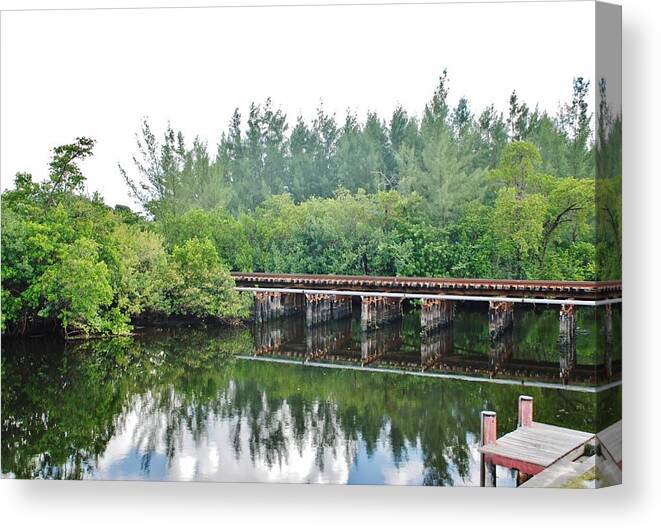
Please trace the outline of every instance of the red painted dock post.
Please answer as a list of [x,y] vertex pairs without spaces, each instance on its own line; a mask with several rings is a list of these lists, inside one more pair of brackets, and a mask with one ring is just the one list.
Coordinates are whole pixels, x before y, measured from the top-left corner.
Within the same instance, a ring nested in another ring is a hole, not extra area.
[[520,395],[518,402],[518,427],[531,427],[533,420],[533,397],[525,395]]
[[[495,443],[497,439],[497,417],[495,412],[491,411],[483,411],[480,413],[481,419],[481,432],[480,445],[482,446]],[[481,453],[480,460],[480,487],[496,487],[496,468],[494,464]]]

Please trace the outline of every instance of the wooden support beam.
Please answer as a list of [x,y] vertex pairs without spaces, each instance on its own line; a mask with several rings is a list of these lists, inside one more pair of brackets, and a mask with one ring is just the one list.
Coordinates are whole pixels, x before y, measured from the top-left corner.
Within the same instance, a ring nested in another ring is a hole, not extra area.
[[573,341],[575,337],[576,323],[574,305],[568,304],[562,304],[560,311],[559,319],[560,327],[560,337],[561,343]]
[[525,395],[520,395],[518,401],[518,427],[527,427],[532,426],[533,420],[533,397]]
[[313,305],[313,295],[309,294],[305,294],[306,316],[306,326],[310,327],[313,323],[313,314],[314,310]]
[[612,345],[613,339],[613,328],[612,305],[604,305],[604,324],[605,338],[607,346]]
[[564,383],[568,382],[576,365],[576,343],[575,339],[576,329],[576,318],[574,305],[567,304],[561,306],[559,317],[559,326],[560,372],[560,376]]
[[[503,467],[516,470],[531,475],[536,475],[545,469],[545,466],[540,465],[526,461],[501,455],[497,455],[487,455],[487,459],[491,462],[493,466],[499,465]],[[494,485],[489,487],[495,487],[495,469],[494,470],[493,480]]]
[[[483,411],[480,413],[481,419],[481,428],[480,445],[483,446],[496,443],[497,439],[497,416],[495,412],[491,411]],[[481,454],[480,459],[480,485],[483,487],[496,487],[496,466],[491,457]]]
[[454,302],[438,299],[423,299],[421,309],[421,325],[423,333],[431,332],[437,328],[447,326],[453,323],[454,315]]
[[253,317],[255,322],[259,324],[260,322],[261,324],[261,309],[260,302],[261,292],[255,292],[254,298],[253,313]]
[[302,298],[302,294],[288,292],[268,291],[255,291],[255,301],[253,310],[254,320],[257,324],[293,315],[300,312],[303,306]]
[[352,301],[350,296],[333,295],[331,298],[331,303],[330,307],[332,319],[340,319],[350,317],[352,313]]
[[[308,327],[313,325],[351,316],[351,296],[342,296],[331,294],[320,293],[318,294],[305,294],[306,312],[306,324]],[[363,316],[367,315],[366,311]]]
[[364,330],[369,327],[369,297],[361,297],[361,328]]
[[373,329],[400,318],[402,314],[402,299],[398,298],[373,296],[361,296],[361,326],[363,330]]

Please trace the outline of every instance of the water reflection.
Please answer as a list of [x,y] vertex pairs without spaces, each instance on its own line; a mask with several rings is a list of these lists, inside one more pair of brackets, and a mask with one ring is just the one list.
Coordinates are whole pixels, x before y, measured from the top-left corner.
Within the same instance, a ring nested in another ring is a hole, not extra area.
[[277,320],[273,320],[253,325],[254,344],[255,348],[254,353],[258,355],[265,355],[269,354],[280,353],[283,343],[296,343],[305,337],[305,329],[304,320],[300,317],[290,317]]
[[255,355],[294,358],[307,362],[333,363],[375,368],[395,368],[434,373],[448,373],[482,377],[547,382],[563,384],[596,385],[619,379],[621,370],[619,342],[612,331],[599,333],[600,324],[591,308],[579,313],[576,335],[569,341],[560,338],[557,310],[524,309],[517,312],[516,324],[495,338],[489,337],[486,317],[483,312],[469,306],[458,309],[454,323],[429,333],[420,333],[419,313],[415,311],[406,314],[403,319],[366,331],[361,330],[358,318],[325,322],[306,329],[303,318],[297,317],[256,325],[253,331],[255,338]]
[[371,329],[361,334],[361,365],[365,366],[375,362],[381,361],[386,355],[390,356],[400,350],[402,341],[401,334],[401,319],[378,329]]
[[305,359],[309,361],[316,360],[333,355],[339,351],[344,349],[351,345],[352,333],[352,321],[346,318],[327,324],[317,325],[307,328],[306,343],[306,354]]
[[[504,430],[514,427],[518,387],[404,376],[355,370],[329,369],[237,359],[254,351],[255,334],[246,329],[220,333],[189,331],[155,333],[141,338],[96,341],[66,348],[61,344],[38,341],[3,343],[2,370],[2,475],[26,478],[72,478],[417,484],[436,485],[477,485],[479,480],[477,447],[480,409],[499,408],[499,422]],[[608,424],[619,418],[619,388],[599,395],[538,388],[528,390],[535,398],[538,420],[594,432],[605,424],[595,422],[597,415]],[[325,350],[332,355],[333,343],[348,339],[351,322],[338,324],[332,333],[319,332],[313,351]],[[444,337],[430,344],[430,357],[443,358]],[[396,331],[374,342],[384,344],[383,358],[388,358]],[[291,334],[282,329],[280,335],[299,335],[293,320]],[[406,334],[403,324],[398,333],[404,342]],[[508,483],[508,475],[503,473],[501,485]],[[361,341],[353,348],[362,355]]]
[[513,332],[512,327],[503,331],[498,337],[490,339],[489,353],[488,368],[490,376],[494,376],[500,371],[505,370],[508,363],[512,358],[513,352]]
[[430,333],[426,333],[422,336],[421,343],[421,365],[422,371],[434,368],[438,368],[442,365],[445,358],[452,354],[454,348],[453,343],[453,332],[451,328],[439,328],[436,332]]

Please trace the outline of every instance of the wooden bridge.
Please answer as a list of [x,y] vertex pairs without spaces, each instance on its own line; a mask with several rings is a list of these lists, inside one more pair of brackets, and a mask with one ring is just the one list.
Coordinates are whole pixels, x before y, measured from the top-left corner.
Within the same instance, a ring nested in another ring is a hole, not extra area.
[[364,330],[376,328],[401,317],[403,300],[416,298],[421,304],[421,326],[424,334],[453,324],[456,301],[477,301],[488,302],[489,335],[492,340],[500,339],[513,324],[515,304],[526,303],[559,305],[560,347],[571,357],[574,345],[576,327],[575,306],[604,306],[607,345],[612,341],[612,304],[621,302],[621,282],[497,280],[493,279],[459,279],[289,274],[247,273],[232,273],[237,290],[253,292],[255,296],[255,319],[258,323],[305,311],[307,326],[352,316],[353,298],[360,297],[361,325]]
[[530,280],[470,279],[366,276],[252,273],[231,273],[238,287],[259,287],[281,289],[340,291],[345,294],[350,293],[387,293],[409,298],[427,298],[434,296],[468,297],[477,300],[482,297],[491,298],[504,296],[519,300],[526,299],[530,302],[556,300],[572,301],[581,300],[596,301],[619,298],[622,290],[621,281],[534,281]]

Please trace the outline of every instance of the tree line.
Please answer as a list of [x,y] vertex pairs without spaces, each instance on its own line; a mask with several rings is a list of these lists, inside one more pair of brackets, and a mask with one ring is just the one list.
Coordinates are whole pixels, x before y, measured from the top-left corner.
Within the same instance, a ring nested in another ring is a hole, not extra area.
[[621,170],[619,116],[611,116],[605,103],[599,107],[594,142],[588,105],[589,81],[579,77],[574,80],[571,99],[553,115],[527,105],[513,91],[505,116],[492,106],[475,113],[465,97],[450,106],[448,75],[445,71],[419,119],[399,106],[387,120],[370,111],[363,122],[349,111],[341,122],[321,106],[310,124],[299,116],[293,124],[270,100],[250,106],[246,121],[237,108],[213,155],[199,137],[190,144],[169,125],[160,139],[145,120],[138,136],[133,170],[119,167],[140,212],[125,206],[107,207],[99,195],[87,195],[77,161],[91,155],[94,141],[85,137],[54,149],[47,180],[37,184],[29,174],[17,173],[14,187],[2,195],[2,331],[21,335],[38,326],[53,325],[68,335],[127,332],[136,317],[144,314],[219,319],[246,317],[250,302],[234,293],[229,270],[279,272],[587,280],[619,275],[619,260],[613,247],[621,238],[621,204],[618,193]]

